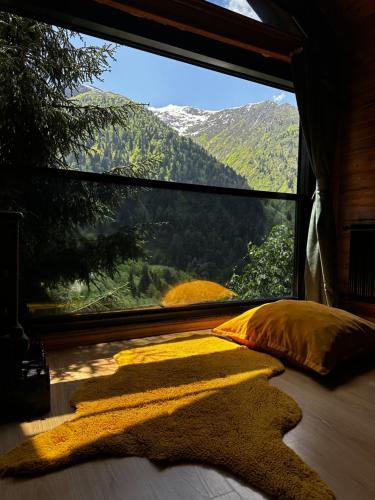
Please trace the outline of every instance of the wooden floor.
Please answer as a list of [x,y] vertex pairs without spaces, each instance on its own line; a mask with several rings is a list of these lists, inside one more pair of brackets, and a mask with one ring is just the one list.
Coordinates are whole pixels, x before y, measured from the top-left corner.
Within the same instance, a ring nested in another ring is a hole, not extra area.
[[[270,383],[289,393],[303,409],[303,421],[285,436],[285,442],[299,454],[303,460],[318,471],[321,476],[334,490],[338,500],[375,500],[375,369],[360,370],[333,382],[322,382],[289,366],[285,373],[272,379]],[[252,500],[265,498],[225,472],[203,466],[190,464],[161,468],[142,458],[118,458],[94,461],[40,477],[29,479],[0,479],[0,496],[1,500],[147,500]],[[113,372],[117,368],[111,356],[130,344],[126,341],[56,351],[49,354],[49,360],[52,376],[52,413],[42,420],[18,424],[0,425],[0,452],[6,451],[27,437],[49,429],[70,418],[73,412],[69,404],[69,396],[81,381],[88,378]],[[149,339],[140,339],[129,342],[139,345],[147,343]],[[156,339],[162,341],[172,336],[163,336]]]

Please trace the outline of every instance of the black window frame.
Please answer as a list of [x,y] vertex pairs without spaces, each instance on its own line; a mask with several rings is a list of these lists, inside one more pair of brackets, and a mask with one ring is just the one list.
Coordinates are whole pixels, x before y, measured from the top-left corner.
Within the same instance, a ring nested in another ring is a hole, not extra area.
[[[132,19],[131,28],[126,30],[118,26],[128,17],[117,18],[98,5],[87,16],[87,1],[74,1],[58,2],[52,6],[44,2],[36,2],[0,0],[0,9],[60,26],[103,39],[192,64],[254,82],[263,84],[279,89],[294,92],[289,64],[246,52],[222,43],[207,40],[202,50],[202,39],[198,36],[161,26],[156,26],[142,19]],[[297,193],[284,193],[220,187],[145,179],[141,179],[79,171],[71,171],[55,169],[34,169],[50,176],[80,180],[106,182],[147,187],[247,197],[289,200],[295,200],[294,279],[292,296],[284,297],[291,299],[301,299],[304,295],[304,270],[307,229],[311,204],[312,178],[304,137],[300,126],[298,164]],[[176,322],[217,316],[221,314],[233,315],[266,302],[278,300],[283,297],[263,297],[258,299],[243,301],[205,303],[158,309],[127,310],[73,315],[69,314],[53,317],[30,319],[27,326],[30,330],[44,334],[51,331],[57,332],[69,330],[85,331],[94,327],[114,327],[118,325],[170,321]],[[64,10],[57,9],[60,4],[64,4]]]

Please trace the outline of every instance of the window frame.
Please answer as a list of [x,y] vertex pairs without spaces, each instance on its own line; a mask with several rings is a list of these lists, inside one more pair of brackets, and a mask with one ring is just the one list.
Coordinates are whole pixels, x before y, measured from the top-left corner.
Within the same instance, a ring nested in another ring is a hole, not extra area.
[[[281,90],[294,91],[290,77],[290,63],[262,56],[256,53],[203,37],[205,49],[202,54],[202,36],[189,33],[178,33],[175,28],[149,24],[148,20],[132,18],[131,31],[118,30],[118,18],[108,11],[103,19],[99,16],[103,13],[102,5],[97,4],[88,19],[82,11],[93,1],[55,2],[53,8],[44,6],[44,2],[33,2],[0,0],[0,9],[78,31],[82,33],[143,50],[251,81],[264,84]],[[25,326],[28,331],[42,335],[48,347],[58,347],[146,336],[190,329],[211,328],[229,317],[266,302],[278,300],[283,297],[274,298],[264,297],[258,299],[243,301],[206,303],[156,309],[129,310],[27,319]],[[304,294],[303,274],[305,259],[305,246],[311,201],[310,201],[312,178],[304,139],[300,126],[297,193],[284,193],[220,187],[136,178],[79,171],[48,169],[48,175],[52,176],[166,189],[260,198],[295,200],[294,275],[293,292],[289,299],[301,299]],[[240,22],[254,26],[262,23],[245,18]],[[209,4],[204,8],[208,13],[222,8]],[[57,10],[60,4],[68,5],[66,11]],[[238,17],[235,13],[229,13],[229,18]],[[143,37],[147,28],[150,38]],[[128,19],[128,15],[122,15],[122,21]],[[270,28],[262,24],[266,31]]]

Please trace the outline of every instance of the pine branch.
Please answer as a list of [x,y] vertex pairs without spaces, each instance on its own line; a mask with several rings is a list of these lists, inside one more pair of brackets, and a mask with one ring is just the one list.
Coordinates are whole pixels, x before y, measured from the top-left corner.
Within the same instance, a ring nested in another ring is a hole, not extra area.
[[128,286],[128,282],[114,289],[107,292],[98,298],[76,309],[71,311],[71,313],[76,313],[83,310],[88,308],[115,294],[116,293],[120,290]]

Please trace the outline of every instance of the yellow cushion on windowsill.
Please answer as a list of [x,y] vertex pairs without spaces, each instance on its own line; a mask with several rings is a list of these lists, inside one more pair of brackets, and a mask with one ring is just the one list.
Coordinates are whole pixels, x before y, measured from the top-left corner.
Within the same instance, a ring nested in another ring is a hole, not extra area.
[[375,324],[343,310],[308,301],[281,300],[272,303],[268,303],[252,309],[226,322],[211,331],[217,334],[223,335],[252,348],[262,350],[291,361],[322,374],[326,374],[343,361],[369,351],[375,351]]

